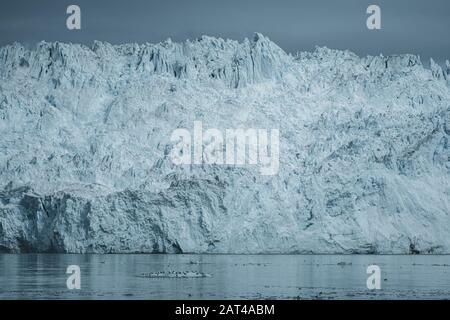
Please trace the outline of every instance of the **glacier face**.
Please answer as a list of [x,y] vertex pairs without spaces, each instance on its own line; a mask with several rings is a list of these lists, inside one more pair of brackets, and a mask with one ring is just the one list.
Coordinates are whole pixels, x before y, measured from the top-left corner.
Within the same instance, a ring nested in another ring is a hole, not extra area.
[[[31,49],[15,43],[0,49],[0,252],[21,252],[126,253],[130,252],[283,253],[450,253],[450,64],[442,68],[432,61],[428,70],[415,55],[359,57],[350,52],[320,48],[290,56],[264,36],[256,33],[253,39],[240,42],[206,37],[182,43],[138,44],[113,45],[99,41],[90,46],[43,42]],[[194,121],[202,121],[205,128],[278,128],[280,132],[280,167],[276,176],[261,176],[257,167],[212,165],[175,166],[170,160],[171,134],[176,128],[192,128]]]

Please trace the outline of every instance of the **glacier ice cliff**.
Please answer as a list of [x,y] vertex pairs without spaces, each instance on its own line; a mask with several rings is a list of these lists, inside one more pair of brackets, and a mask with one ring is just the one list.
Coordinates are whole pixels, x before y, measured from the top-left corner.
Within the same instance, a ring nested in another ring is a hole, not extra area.
[[[450,253],[450,64],[441,67],[432,60],[430,68],[424,67],[416,55],[359,57],[351,52],[322,48],[293,55],[287,54],[262,34],[255,34],[254,38],[240,42],[209,37],[178,43],[112,45],[96,41],[92,46],[43,42],[31,49],[17,43],[0,48],[0,252],[128,253],[132,252],[201,253]],[[278,176],[262,176],[256,167],[209,165],[176,166],[170,161],[171,134],[175,128],[191,128],[196,119],[211,128],[278,128],[280,132],[280,164]]]

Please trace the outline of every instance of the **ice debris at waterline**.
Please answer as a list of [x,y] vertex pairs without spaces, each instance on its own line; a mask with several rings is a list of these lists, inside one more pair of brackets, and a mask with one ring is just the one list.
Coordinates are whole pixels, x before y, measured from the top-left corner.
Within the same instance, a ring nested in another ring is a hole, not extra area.
[[140,277],[149,278],[199,278],[212,277],[212,275],[208,273],[205,273],[193,271],[160,271],[162,272],[157,272],[145,273],[141,274]]
[[[432,61],[431,68],[425,68],[418,57],[413,55],[359,57],[350,52],[321,48],[291,56],[262,35],[240,42],[206,37],[182,43],[112,45],[98,41],[91,46],[42,42],[31,50],[17,43],[0,48],[0,252],[146,253],[450,253],[450,151],[450,63],[443,67]],[[280,159],[278,175],[262,177],[255,166],[194,165],[177,167],[170,159],[171,133],[177,128],[192,128],[194,121],[202,121],[204,128],[278,128],[280,132]]]

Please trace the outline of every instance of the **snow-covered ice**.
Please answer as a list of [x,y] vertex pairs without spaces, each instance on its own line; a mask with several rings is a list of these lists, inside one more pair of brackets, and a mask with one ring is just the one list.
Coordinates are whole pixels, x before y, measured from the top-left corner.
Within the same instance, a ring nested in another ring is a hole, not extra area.
[[[91,46],[43,42],[30,49],[18,43],[0,48],[0,251],[16,252],[125,253],[131,252],[258,253],[450,253],[450,64],[441,67],[433,61],[426,69],[416,55],[359,57],[351,52],[321,48],[291,56],[263,35],[255,34],[254,38],[240,42],[207,37],[181,43],[111,45],[97,41]],[[178,167],[170,161],[171,133],[178,128],[192,128],[194,121],[202,121],[204,128],[278,128],[280,132],[280,161],[278,175],[264,177],[255,166],[194,165]]]

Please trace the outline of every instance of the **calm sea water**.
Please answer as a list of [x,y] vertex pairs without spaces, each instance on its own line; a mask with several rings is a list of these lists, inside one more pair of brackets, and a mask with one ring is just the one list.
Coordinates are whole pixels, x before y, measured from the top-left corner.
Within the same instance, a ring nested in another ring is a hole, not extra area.
[[[0,299],[273,299],[450,299],[450,256],[420,256],[331,255],[114,255],[22,254],[0,254]],[[368,290],[366,284],[367,277],[366,270],[368,265],[377,264],[381,269],[381,290]],[[66,284],[67,277],[66,270],[69,265],[79,265],[81,270],[81,290],[68,290]],[[149,273],[151,277],[142,276]]]

